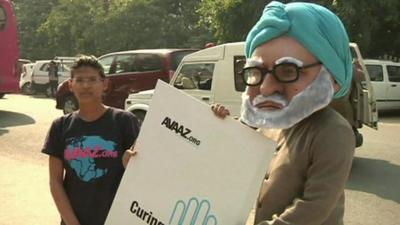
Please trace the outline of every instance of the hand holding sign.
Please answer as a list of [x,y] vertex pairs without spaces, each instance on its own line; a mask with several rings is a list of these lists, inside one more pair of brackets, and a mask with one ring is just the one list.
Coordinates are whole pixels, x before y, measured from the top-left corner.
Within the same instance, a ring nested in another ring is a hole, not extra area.
[[213,104],[211,107],[212,110],[215,115],[219,118],[224,119],[225,117],[230,115],[230,114],[229,110],[224,107],[224,106],[217,103],[218,104]]
[[129,161],[131,157],[132,157],[137,154],[137,149],[135,149],[135,144],[133,144],[130,149],[127,149],[124,153],[122,158],[122,162],[125,169],[126,168]]

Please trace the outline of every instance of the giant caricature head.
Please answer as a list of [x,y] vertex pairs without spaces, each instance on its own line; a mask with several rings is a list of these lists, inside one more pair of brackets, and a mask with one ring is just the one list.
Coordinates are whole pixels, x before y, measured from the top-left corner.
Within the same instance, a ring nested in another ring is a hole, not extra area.
[[293,3],[285,4],[274,1],[267,5],[260,19],[248,34],[246,41],[246,54],[247,60],[243,74],[245,82],[248,86],[243,96],[241,120],[251,126],[265,128],[288,128],[296,124],[316,111],[321,109],[328,105],[332,99],[344,96],[348,91],[351,81],[352,71],[351,56],[348,36],[342,23],[338,17],[326,8],[312,3]]

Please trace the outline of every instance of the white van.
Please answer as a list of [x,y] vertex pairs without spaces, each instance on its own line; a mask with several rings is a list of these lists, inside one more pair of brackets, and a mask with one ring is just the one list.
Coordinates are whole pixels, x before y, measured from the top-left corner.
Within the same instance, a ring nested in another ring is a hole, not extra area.
[[396,62],[379,60],[375,60],[365,59],[364,62],[367,68],[374,91],[377,103],[378,110],[387,110],[400,109],[400,63]]
[[[185,57],[182,61],[169,84],[183,90],[190,95],[195,97],[208,104],[220,103],[227,107],[233,116],[237,116],[240,114],[241,100],[242,93],[246,88],[241,77],[240,73],[245,63],[244,48],[244,42],[225,44],[202,50],[191,54]],[[360,101],[356,102],[358,111],[357,118],[363,123],[370,127],[377,128],[377,121],[378,121],[375,102],[370,82],[359,50],[356,44],[351,44],[352,54],[358,57],[366,75],[363,81],[363,88],[358,93]],[[125,110],[129,111],[135,114],[139,119],[143,119],[146,112],[154,90],[151,90],[129,95],[125,102]]]
[[[240,111],[241,95],[245,88],[244,84],[235,84],[234,76],[239,76],[238,72],[241,70],[245,63],[244,48],[244,42],[226,44],[204,49],[184,57],[170,82],[171,85],[183,90],[187,93],[209,104],[212,104],[217,102],[223,104],[228,107],[232,115],[239,115]],[[125,102],[125,110],[130,111],[142,119],[146,112],[154,90],[150,90],[129,95]]]

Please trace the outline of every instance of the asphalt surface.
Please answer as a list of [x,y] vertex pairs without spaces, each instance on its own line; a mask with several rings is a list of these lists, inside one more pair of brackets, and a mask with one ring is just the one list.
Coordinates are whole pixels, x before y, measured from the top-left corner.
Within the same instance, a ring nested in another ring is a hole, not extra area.
[[[6,95],[4,99],[0,99],[0,225],[29,225],[34,224],[47,225],[59,223],[59,217],[49,192],[48,183],[47,156],[40,153],[41,148],[48,129],[53,119],[61,115],[61,111],[55,109],[55,101],[41,96]],[[378,224],[393,225],[398,225],[400,220],[400,111],[385,113],[380,115],[379,131],[376,131],[366,127],[361,130],[364,136],[364,144],[361,148],[357,149],[350,177],[346,189],[346,205],[345,224],[356,225],[374,225]]]

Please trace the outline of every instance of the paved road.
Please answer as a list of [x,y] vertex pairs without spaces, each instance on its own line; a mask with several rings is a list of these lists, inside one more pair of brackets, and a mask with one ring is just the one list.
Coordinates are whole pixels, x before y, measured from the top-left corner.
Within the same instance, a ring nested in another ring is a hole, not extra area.
[[0,225],[50,225],[59,224],[59,218],[55,207],[49,193],[48,182],[47,157],[39,153],[48,128],[52,120],[56,117],[63,114],[54,108],[55,100],[39,96],[34,97],[18,95],[6,95],[4,99],[0,99],[0,190]]
[[[48,190],[47,157],[39,153],[48,128],[53,119],[63,113],[54,108],[54,100],[38,96],[6,95],[5,99],[0,99],[0,200],[0,225],[30,225],[34,224],[43,225],[57,224],[59,220],[57,213]],[[381,116],[379,131],[366,128],[361,129],[365,140],[363,147],[357,150],[351,175],[346,190],[346,209],[345,222],[349,225],[374,225],[378,224],[393,225],[398,225],[400,220],[400,112],[391,112]]]

